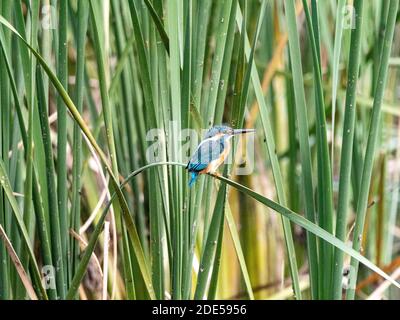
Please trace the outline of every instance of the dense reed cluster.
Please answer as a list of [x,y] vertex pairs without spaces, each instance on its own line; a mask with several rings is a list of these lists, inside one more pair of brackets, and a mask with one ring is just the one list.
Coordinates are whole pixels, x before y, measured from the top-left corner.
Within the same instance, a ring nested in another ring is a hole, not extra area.
[[[400,154],[400,73],[399,0],[376,1],[318,0],[24,0],[0,2],[0,299],[400,299],[400,223],[399,213]],[[231,161],[220,168],[220,175],[202,175],[190,189],[185,165],[208,128],[224,123],[233,128],[256,128],[256,133],[246,139],[232,139]]]

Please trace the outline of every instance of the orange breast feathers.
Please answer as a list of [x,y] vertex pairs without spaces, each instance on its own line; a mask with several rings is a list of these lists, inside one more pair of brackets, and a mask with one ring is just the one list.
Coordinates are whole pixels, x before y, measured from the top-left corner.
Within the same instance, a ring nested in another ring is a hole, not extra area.
[[229,140],[226,140],[225,145],[225,147],[219,158],[216,159],[210,162],[208,166],[203,170],[199,173],[201,174],[206,173],[211,173],[211,174],[215,173],[218,168],[225,160],[229,154],[230,148],[230,144]]

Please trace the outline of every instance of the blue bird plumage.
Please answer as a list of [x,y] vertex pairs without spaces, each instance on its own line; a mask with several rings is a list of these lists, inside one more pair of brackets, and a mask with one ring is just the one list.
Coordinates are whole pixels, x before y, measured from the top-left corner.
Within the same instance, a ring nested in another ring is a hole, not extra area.
[[255,131],[251,129],[233,129],[227,126],[213,126],[206,134],[203,141],[198,146],[186,167],[190,174],[189,187],[192,187],[196,180],[199,174],[208,173],[215,173],[219,165],[221,165],[229,154],[230,146],[230,138],[237,134],[241,134]]

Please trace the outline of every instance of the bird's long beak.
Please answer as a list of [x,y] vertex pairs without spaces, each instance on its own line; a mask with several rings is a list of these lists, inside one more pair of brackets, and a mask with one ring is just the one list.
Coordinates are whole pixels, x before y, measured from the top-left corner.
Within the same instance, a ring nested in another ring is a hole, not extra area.
[[252,133],[256,131],[255,129],[234,129],[233,131],[233,135],[244,134],[248,133]]

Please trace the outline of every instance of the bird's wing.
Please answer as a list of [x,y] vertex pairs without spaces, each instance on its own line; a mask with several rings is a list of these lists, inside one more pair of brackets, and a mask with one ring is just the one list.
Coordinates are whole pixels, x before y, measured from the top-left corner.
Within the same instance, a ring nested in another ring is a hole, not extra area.
[[189,171],[198,172],[203,170],[214,160],[218,159],[221,155],[224,149],[224,145],[220,139],[216,140],[212,139],[207,139],[200,144],[190,160],[187,167]]

